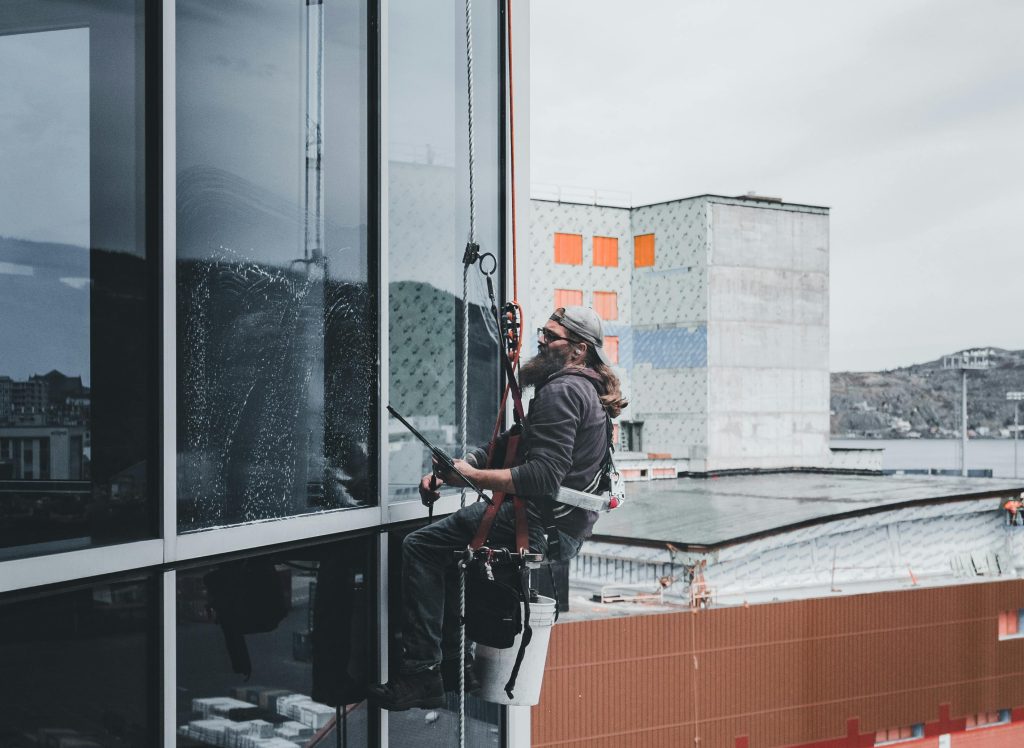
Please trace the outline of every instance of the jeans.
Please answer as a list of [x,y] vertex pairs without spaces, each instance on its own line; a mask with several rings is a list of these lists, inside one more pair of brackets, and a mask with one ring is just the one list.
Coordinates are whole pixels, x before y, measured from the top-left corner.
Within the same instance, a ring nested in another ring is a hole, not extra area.
[[[404,613],[403,637],[404,649],[402,672],[408,674],[430,669],[444,660],[456,660],[459,656],[459,577],[455,553],[466,548],[475,534],[487,505],[480,501],[408,535],[403,544],[402,590]],[[510,498],[502,504],[492,527],[487,544],[492,547],[514,547],[514,504]],[[547,544],[541,518],[532,502],[528,502],[529,545],[532,552],[547,553]],[[558,560],[575,557],[583,541],[560,532],[559,537],[561,549]]]

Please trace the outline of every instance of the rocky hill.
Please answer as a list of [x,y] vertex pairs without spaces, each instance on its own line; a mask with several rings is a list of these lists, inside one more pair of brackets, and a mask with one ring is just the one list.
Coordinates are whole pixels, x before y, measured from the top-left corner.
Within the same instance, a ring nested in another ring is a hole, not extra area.
[[[862,437],[866,436],[891,438],[910,437],[934,438],[960,436],[961,375],[959,371],[943,369],[941,358],[934,361],[880,372],[839,372],[831,374],[831,429],[834,436]],[[1012,351],[988,347],[991,369],[968,371],[968,429],[971,436],[1007,437],[1012,435],[1014,404],[1006,400],[1007,391],[1024,391],[1024,350]],[[1021,402],[1021,418],[1024,422],[1024,402]]]

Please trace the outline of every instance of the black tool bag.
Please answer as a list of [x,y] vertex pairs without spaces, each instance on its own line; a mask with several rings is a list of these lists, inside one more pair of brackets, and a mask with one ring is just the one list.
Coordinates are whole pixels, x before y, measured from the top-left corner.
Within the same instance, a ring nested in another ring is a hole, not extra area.
[[472,641],[498,649],[513,647],[516,637],[523,629],[522,605],[523,601],[519,570],[514,566],[490,566],[479,560],[473,560],[466,569],[466,604],[465,615],[466,635]]
[[492,565],[476,559],[467,566],[465,624],[467,637],[477,643],[497,649],[507,649],[514,646],[516,636],[522,632],[515,662],[504,689],[509,699],[514,698],[514,689],[526,649],[532,639],[532,629],[530,625],[530,602],[536,602],[536,595],[529,587],[530,572],[526,566],[520,564]]

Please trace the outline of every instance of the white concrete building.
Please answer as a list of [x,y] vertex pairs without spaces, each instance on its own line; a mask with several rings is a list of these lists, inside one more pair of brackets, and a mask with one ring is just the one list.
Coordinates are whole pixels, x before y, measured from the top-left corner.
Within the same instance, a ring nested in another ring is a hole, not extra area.
[[606,329],[631,403],[620,421],[620,443],[638,459],[633,477],[673,477],[680,473],[712,473],[736,470],[799,468],[821,469],[840,466],[829,448],[829,209],[789,203],[774,198],[703,195],[651,205],[627,208],[533,200],[531,207],[530,268],[523,298],[531,328],[541,324],[552,305],[581,303],[594,306],[606,319]]

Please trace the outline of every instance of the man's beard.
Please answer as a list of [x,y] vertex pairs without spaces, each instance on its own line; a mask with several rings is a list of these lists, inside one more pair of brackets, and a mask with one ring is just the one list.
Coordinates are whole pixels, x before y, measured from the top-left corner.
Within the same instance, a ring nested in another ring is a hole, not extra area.
[[568,352],[562,354],[556,349],[547,347],[540,350],[538,354],[521,366],[519,374],[520,387],[534,387],[544,382],[553,374],[565,367],[568,359]]

